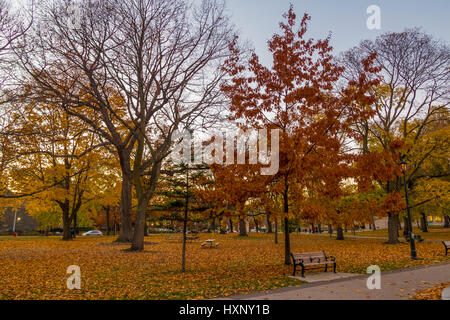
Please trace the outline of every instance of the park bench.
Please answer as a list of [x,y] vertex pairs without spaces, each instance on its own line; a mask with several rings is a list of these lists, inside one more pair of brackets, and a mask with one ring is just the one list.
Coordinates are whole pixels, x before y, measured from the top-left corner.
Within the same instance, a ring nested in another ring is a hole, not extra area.
[[442,241],[442,242],[444,245],[446,253],[446,257],[447,256],[448,252],[450,249],[450,241]]
[[326,255],[325,251],[319,252],[297,253],[291,253],[294,265],[293,274],[294,277],[296,273],[296,267],[301,265],[302,269],[302,278],[304,275],[305,267],[325,266],[325,272],[327,272],[328,264],[333,264],[333,272],[336,273],[336,264],[335,257]]
[[[414,239],[418,241],[418,242],[422,242],[425,240],[419,235],[414,235]],[[405,240],[409,242],[410,240],[409,234],[405,235]]]

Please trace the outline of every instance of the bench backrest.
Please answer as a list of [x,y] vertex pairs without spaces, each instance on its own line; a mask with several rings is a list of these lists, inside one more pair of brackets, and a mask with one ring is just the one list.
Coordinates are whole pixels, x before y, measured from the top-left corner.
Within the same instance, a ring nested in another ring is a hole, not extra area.
[[450,241],[442,241],[446,247],[450,247]]
[[320,251],[322,252],[317,252],[297,253],[292,253],[292,255],[295,261],[303,260],[304,263],[318,262],[319,260],[321,261],[325,261],[326,259],[326,255],[324,251]]

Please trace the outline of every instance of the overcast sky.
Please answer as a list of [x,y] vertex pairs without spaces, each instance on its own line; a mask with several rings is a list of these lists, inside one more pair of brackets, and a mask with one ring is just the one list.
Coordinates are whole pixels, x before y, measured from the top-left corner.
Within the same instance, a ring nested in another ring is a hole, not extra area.
[[[311,17],[308,32],[308,36],[324,38],[332,32],[332,44],[335,49],[335,54],[357,45],[362,39],[372,39],[381,34],[390,31],[402,31],[406,28],[417,27],[422,27],[424,31],[450,43],[450,0],[338,0],[225,0],[233,21],[241,32],[242,38],[252,42],[256,50],[257,54],[261,56],[266,63],[270,62],[267,52],[266,42],[274,33],[279,31],[278,25],[282,18],[282,14],[288,10],[290,2],[294,5],[294,10],[300,18],[306,11]],[[365,12],[370,5],[379,5],[381,14],[381,30],[369,30],[365,24],[369,15]]]

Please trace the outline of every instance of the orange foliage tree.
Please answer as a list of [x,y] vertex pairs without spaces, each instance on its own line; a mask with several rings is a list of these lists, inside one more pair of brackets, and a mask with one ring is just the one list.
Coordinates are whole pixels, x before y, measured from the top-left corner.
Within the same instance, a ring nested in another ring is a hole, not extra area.
[[218,211],[230,218],[233,216],[237,217],[239,221],[239,230],[241,236],[247,236],[245,220],[247,216],[247,211],[250,207],[248,201],[252,198],[260,198],[267,188],[268,177],[260,175],[260,165],[243,165],[239,164],[229,165],[212,164],[210,169],[212,174],[212,182],[207,188],[199,189],[195,191],[203,202],[208,203]]
[[310,172],[318,168],[323,168],[325,158],[336,156],[336,150],[340,149],[339,134],[345,131],[348,136],[352,136],[353,132],[349,124],[356,119],[369,117],[372,113],[370,107],[374,99],[368,92],[369,88],[375,84],[374,77],[366,75],[379,71],[371,66],[374,56],[369,56],[361,62],[365,66],[356,79],[350,81],[336,94],[336,86],[341,77],[343,70],[333,59],[330,38],[318,40],[306,39],[307,21],[311,18],[306,14],[302,17],[298,30],[296,15],[291,5],[288,13],[284,15],[285,21],[279,24],[283,33],[274,35],[268,43],[269,51],[274,59],[271,69],[261,64],[257,55],[253,53],[248,61],[243,61],[239,51],[235,46],[230,45],[234,55],[222,67],[233,79],[221,87],[231,100],[230,112],[232,120],[244,120],[247,127],[276,129],[280,130],[279,172],[273,176],[272,191],[282,196],[283,200],[285,244],[285,264],[290,264],[290,243],[288,223],[290,212],[290,197],[303,189],[311,178]]

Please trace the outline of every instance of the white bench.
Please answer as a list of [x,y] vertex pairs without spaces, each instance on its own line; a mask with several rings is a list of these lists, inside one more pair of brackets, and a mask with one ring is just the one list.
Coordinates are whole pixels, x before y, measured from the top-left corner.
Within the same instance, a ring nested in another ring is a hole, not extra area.
[[[209,240],[205,240],[201,245],[202,248],[208,248],[208,246],[206,246],[209,242],[209,248],[213,248],[213,246],[215,239],[207,239]],[[215,248],[218,248],[219,247],[219,243],[215,243]]]

